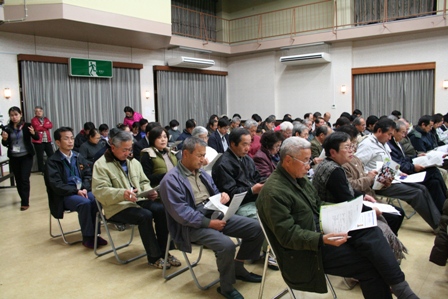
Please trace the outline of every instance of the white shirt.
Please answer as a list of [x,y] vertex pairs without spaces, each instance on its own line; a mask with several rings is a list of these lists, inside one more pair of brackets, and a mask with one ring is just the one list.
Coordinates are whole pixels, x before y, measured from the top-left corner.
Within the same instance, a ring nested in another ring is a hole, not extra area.
[[376,162],[384,162],[384,159],[387,158],[392,159],[390,154],[391,150],[387,143],[383,145],[383,144],[378,141],[376,137],[372,134],[363,140],[358,146],[357,151],[355,155],[361,160],[367,172],[377,169]]

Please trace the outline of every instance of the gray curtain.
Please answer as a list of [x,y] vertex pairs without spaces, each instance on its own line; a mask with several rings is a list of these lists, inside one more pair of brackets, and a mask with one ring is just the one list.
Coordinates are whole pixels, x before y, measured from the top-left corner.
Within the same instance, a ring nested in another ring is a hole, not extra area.
[[157,93],[158,121],[164,126],[168,125],[171,119],[175,119],[179,121],[181,129],[185,127],[185,122],[189,119],[194,118],[198,125],[205,126],[211,114],[221,115],[226,113],[226,76],[179,72],[161,71],[157,71]]
[[97,127],[104,122],[111,128],[123,120],[124,116],[123,107],[128,106],[133,107],[135,111],[139,111],[141,106],[140,96],[140,73],[138,69],[113,68],[113,78],[109,79],[103,78],[92,78],[72,77],[68,76],[68,65],[64,64],[21,61],[21,76],[24,117],[29,122],[34,115],[34,107],[38,105],[43,106],[45,115],[53,122],[53,130],[61,126],[69,126],[73,128],[76,134],[82,129],[85,122],[92,121]]
[[402,116],[415,124],[422,115],[434,113],[434,91],[435,87],[434,82],[434,70],[422,70],[420,71],[414,71],[383,73],[354,75],[354,108],[360,109],[366,117],[369,115],[375,115],[379,117],[383,115],[388,115],[394,110],[401,110]]
[[[432,0],[387,0],[387,19],[392,20],[403,19],[411,17],[426,15],[432,13],[435,9],[436,1]],[[384,4],[385,0],[355,0],[354,5],[355,23],[367,24],[372,23],[382,22],[384,15]]]

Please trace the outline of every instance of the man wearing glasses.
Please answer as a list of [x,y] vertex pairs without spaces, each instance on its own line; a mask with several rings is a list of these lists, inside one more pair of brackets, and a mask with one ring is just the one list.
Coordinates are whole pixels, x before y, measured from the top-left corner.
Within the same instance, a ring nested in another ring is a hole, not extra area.
[[[359,279],[364,298],[392,298],[391,290],[397,298],[402,299],[406,298],[411,299],[418,298],[410,288],[386,240],[382,235],[380,229],[376,227],[350,232],[350,239],[346,233],[321,233],[319,226],[320,205],[325,204],[319,198],[316,191],[306,177],[309,168],[311,155],[310,143],[302,138],[292,137],[284,141],[280,150],[280,163],[265,184],[256,202],[259,217],[264,226],[266,233],[278,260],[278,264],[284,280],[291,288],[308,292],[327,293],[325,273],[339,276],[352,277]],[[350,151],[350,144],[344,150]]]
[[[174,266],[180,266],[180,262],[173,256],[169,255],[168,260],[164,260],[168,234],[167,222],[164,208],[162,203],[154,200],[159,196],[156,191],[149,193],[146,200],[137,199],[137,194],[151,189],[150,182],[144,172],[140,163],[135,159],[128,157],[132,151],[133,137],[130,132],[120,131],[109,141],[110,147],[101,158],[96,161],[94,165],[94,174],[92,182],[92,190],[98,201],[102,204],[106,218],[117,222],[134,224],[138,225],[140,235],[146,252],[149,265],[155,268],[162,269],[164,264],[167,263],[167,267]],[[155,223],[155,230],[154,232],[153,219]]]

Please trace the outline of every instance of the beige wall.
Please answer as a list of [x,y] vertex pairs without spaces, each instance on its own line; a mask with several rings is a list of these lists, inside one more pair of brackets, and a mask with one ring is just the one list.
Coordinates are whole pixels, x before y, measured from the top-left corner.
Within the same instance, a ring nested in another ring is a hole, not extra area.
[[[164,23],[171,24],[171,1],[167,0],[129,0],[125,1],[119,0],[98,0],[94,1],[90,0],[27,0],[27,5],[52,4],[67,4],[105,12],[113,13],[148,20]],[[7,0],[5,5],[23,5],[23,0]]]

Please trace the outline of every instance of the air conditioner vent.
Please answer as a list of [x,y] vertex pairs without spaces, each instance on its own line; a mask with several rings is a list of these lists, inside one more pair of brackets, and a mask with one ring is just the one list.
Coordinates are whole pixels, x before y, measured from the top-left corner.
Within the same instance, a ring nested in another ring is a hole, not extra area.
[[306,54],[298,55],[286,56],[280,57],[280,62],[285,64],[288,65],[299,65],[310,64],[323,63],[327,63],[331,61],[330,56],[330,54],[322,52],[318,53]]
[[188,57],[181,56],[176,58],[168,59],[167,64],[170,66],[176,67],[195,68],[207,68],[212,66],[215,64],[214,60],[196,58]]

